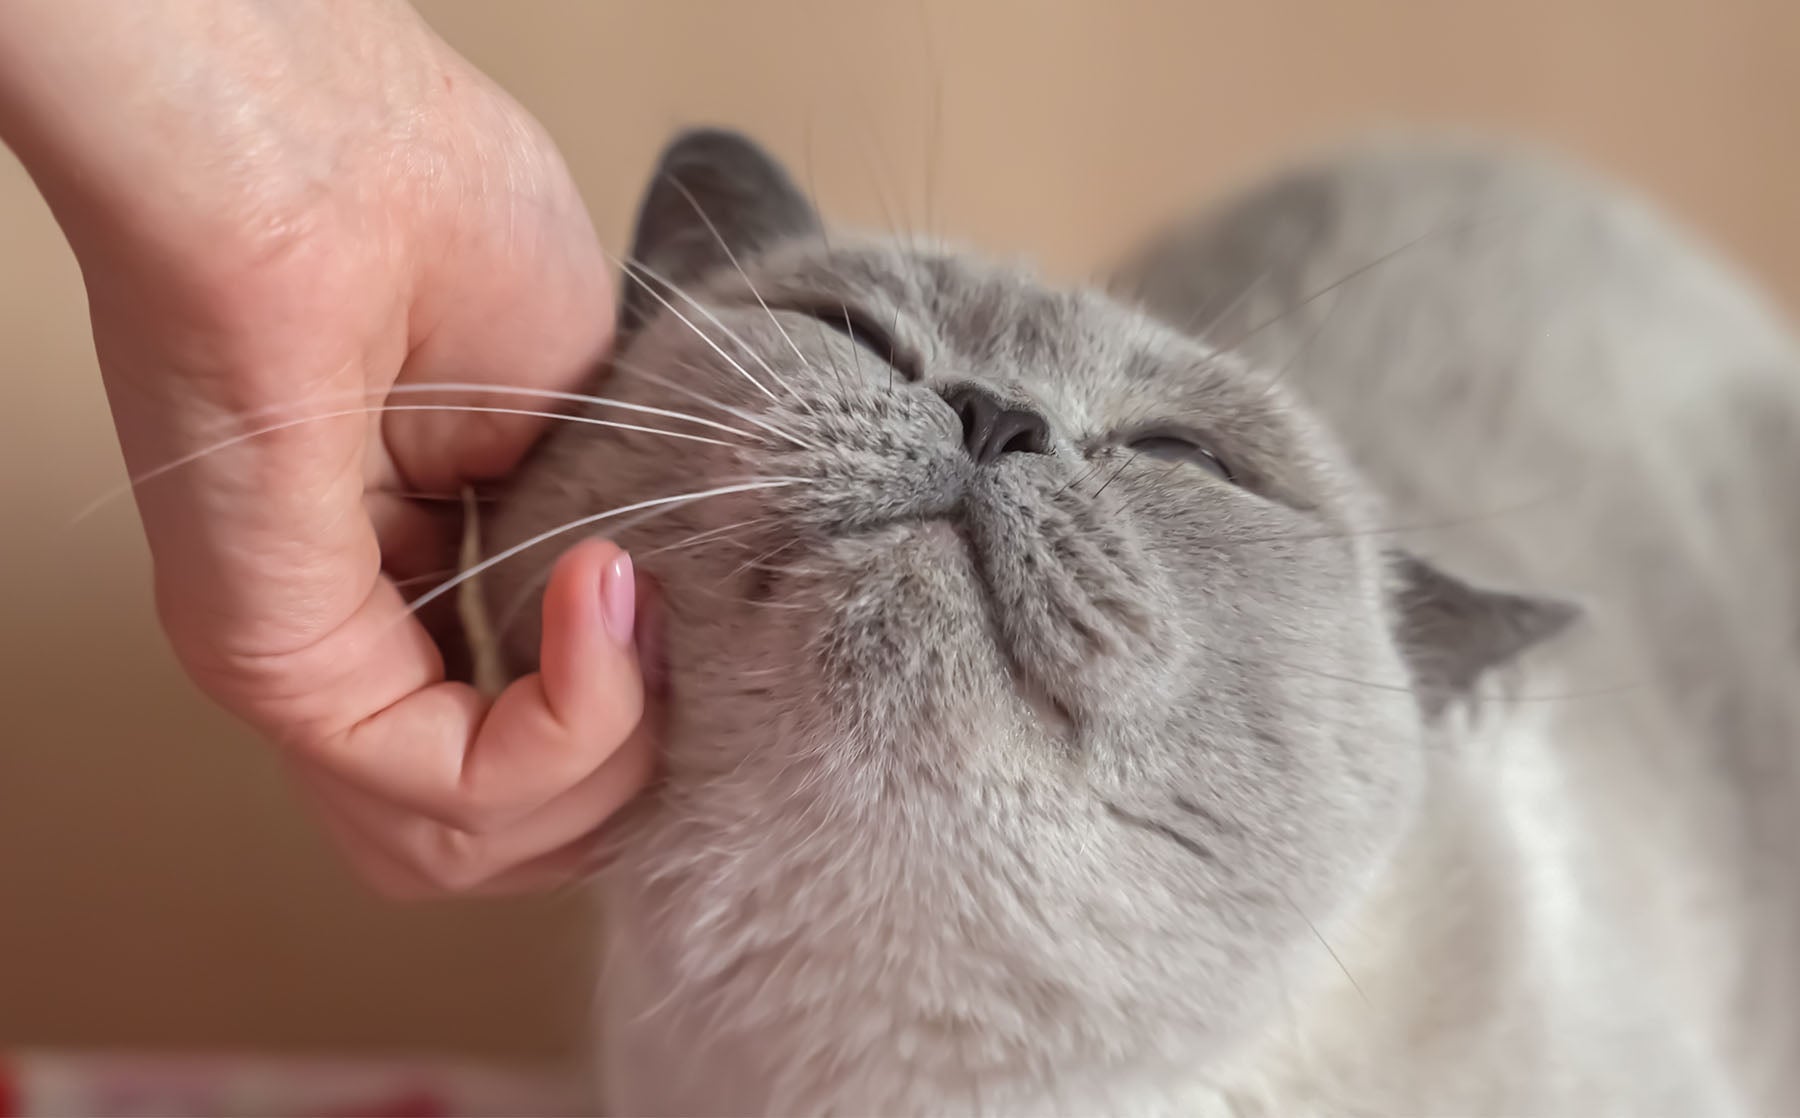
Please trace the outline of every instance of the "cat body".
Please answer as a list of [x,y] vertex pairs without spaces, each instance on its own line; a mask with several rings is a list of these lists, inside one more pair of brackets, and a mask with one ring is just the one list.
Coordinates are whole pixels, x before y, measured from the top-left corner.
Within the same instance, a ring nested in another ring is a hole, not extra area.
[[[637,1114],[1733,1114],[1795,1109],[1797,891],[1795,645],[1800,527],[1784,486],[1800,471],[1795,350],[1744,286],[1637,207],[1534,162],[1440,147],[1382,147],[1295,172],[1164,238],[1121,274],[1117,295],[1052,289],[1023,272],[942,249],[829,235],[780,169],[742,138],[702,131],[674,142],[645,198],[607,398],[708,418],[704,441],[566,431],[545,442],[486,526],[491,550],[580,519],[620,540],[664,586],[672,691],[662,779],[610,827],[597,887],[604,927],[597,1070],[610,1111]],[[486,588],[516,670],[533,664],[538,567],[497,566]],[[614,520],[604,510],[667,496],[669,503]]]
[[[1635,199],[1534,158],[1450,142],[1425,146],[1381,143],[1292,172],[1145,252],[1124,278],[1165,317],[1221,306],[1204,330],[1225,342],[1270,322],[1235,348],[1254,363],[1276,368],[1344,443],[1411,548],[1464,575],[1576,598],[1587,607],[1582,631],[1538,651],[1479,737],[1438,768],[1439,795],[1465,809],[1427,816],[1412,845],[1429,850],[1484,843],[1486,856],[1448,860],[1430,853],[1398,920],[1366,917],[1411,973],[1421,931],[1437,924],[1443,963],[1430,990],[1403,976],[1413,1035],[1431,1037],[1427,1052],[1341,1043],[1337,1061],[1388,1069],[1367,1113],[1793,1113],[1800,1110],[1800,509],[1800,359],[1784,323],[1748,286]],[[1454,1068],[1463,1049],[1466,1083],[1431,1085],[1420,1068]],[[1344,1005],[1347,1036],[1368,1035],[1368,1006]],[[1358,1093],[1332,1086],[1314,1106],[1337,1112]],[[1288,314],[1287,310],[1359,268],[1363,274]]]

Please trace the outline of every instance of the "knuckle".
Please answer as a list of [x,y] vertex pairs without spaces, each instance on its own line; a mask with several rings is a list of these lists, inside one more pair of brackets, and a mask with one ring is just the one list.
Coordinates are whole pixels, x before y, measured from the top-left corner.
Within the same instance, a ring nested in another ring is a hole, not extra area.
[[504,820],[507,806],[500,797],[477,784],[463,787],[436,815],[437,822],[449,830],[472,838],[488,834]]
[[478,837],[452,830],[440,829],[433,832],[434,837],[425,847],[421,855],[419,868],[422,875],[440,890],[450,893],[462,893],[472,890],[489,880],[497,870],[489,845]]

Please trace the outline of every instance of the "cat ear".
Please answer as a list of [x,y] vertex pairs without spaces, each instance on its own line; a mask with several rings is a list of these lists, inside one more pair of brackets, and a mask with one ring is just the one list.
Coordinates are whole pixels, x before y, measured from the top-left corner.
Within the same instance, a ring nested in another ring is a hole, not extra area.
[[1455,698],[1469,694],[1484,674],[1509,663],[1533,647],[1559,635],[1582,615],[1581,607],[1568,601],[1478,588],[1406,552],[1391,551],[1387,554],[1399,647],[1410,668],[1426,714],[1433,717]]
[[631,251],[632,263],[644,266],[654,277],[627,266],[621,310],[621,335],[653,316],[660,304],[645,285],[655,285],[657,294],[679,303],[667,283],[686,287],[714,269],[731,267],[733,259],[741,263],[778,242],[819,232],[820,221],[815,209],[776,160],[748,138],[728,130],[704,128],[678,134],[664,150],[639,208]]

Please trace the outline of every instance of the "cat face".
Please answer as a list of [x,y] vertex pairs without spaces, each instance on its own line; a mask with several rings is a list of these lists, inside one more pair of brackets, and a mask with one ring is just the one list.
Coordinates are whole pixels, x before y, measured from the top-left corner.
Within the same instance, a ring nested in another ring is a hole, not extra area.
[[[1278,382],[1095,293],[1051,289],[1022,272],[907,243],[827,236],[778,166],[738,137],[695,132],[672,145],[642,210],[618,359],[594,391],[611,399],[703,417],[712,425],[596,408],[592,414],[700,437],[564,426],[529,463],[490,523],[489,551],[609,509],[684,493],[710,494],[597,523],[664,587],[672,691],[661,781],[614,826],[604,883],[615,924],[612,996],[641,1001],[633,1026],[739,1051],[778,1105],[808,1108],[833,1068],[856,1068],[863,1105],[898,1105],[878,1079],[1025,1082],[1101,1067],[1117,1073],[1219,1053],[1270,1013],[1318,933],[1367,883],[1411,817],[1432,697],[1542,634],[1522,600],[1484,594],[1379,549],[1371,506],[1325,436]],[[499,566],[488,583],[515,668],[534,663],[538,583],[556,548]]]

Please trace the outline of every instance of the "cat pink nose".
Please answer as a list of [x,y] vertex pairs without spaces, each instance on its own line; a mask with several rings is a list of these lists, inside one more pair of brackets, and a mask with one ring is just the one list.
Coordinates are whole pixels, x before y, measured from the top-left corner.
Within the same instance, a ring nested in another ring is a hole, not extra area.
[[943,389],[943,398],[957,414],[961,423],[964,448],[976,465],[985,465],[1009,453],[1049,453],[1050,435],[1047,420],[1035,410],[1007,404],[986,389],[975,384],[963,383]]

